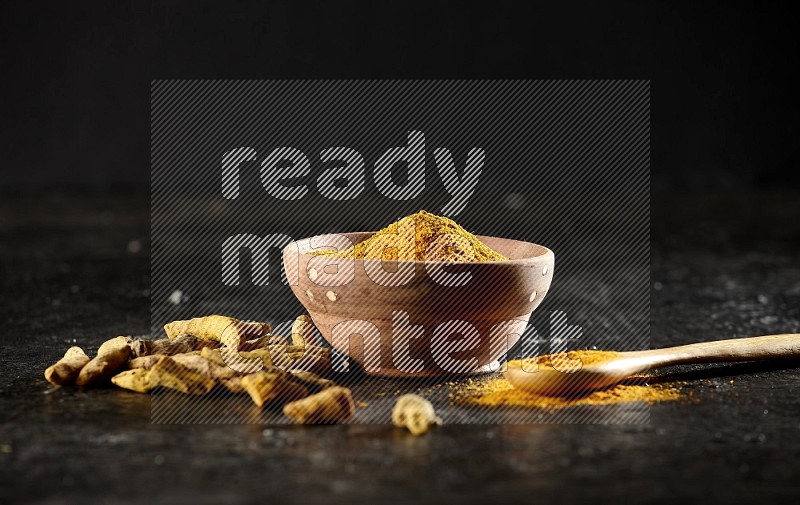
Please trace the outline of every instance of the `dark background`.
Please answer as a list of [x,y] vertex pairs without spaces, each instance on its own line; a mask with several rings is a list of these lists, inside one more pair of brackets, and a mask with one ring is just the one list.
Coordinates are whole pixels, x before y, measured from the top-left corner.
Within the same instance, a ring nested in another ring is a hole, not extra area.
[[654,187],[700,190],[722,187],[797,183],[796,153],[790,141],[797,102],[789,75],[793,74],[794,19],[783,6],[748,3],[601,2],[583,1],[547,2],[243,2],[237,1],[99,2],[3,2],[1,9],[3,118],[0,135],[3,190],[149,188],[149,92],[151,79],[204,78],[632,78],[652,79],[652,162]]

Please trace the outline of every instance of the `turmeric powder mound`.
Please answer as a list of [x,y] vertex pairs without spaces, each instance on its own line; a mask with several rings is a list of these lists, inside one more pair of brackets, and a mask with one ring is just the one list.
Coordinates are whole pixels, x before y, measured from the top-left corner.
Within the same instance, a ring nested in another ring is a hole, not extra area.
[[469,379],[456,386],[457,392],[454,399],[460,403],[489,407],[514,407],[548,409],[555,409],[574,406],[591,405],[608,405],[632,402],[645,402],[649,404],[665,401],[676,400],[681,396],[679,390],[666,384],[644,385],[637,385],[619,384],[604,390],[589,392],[581,396],[555,397],[533,395],[513,387],[505,378],[499,377],[485,380],[475,379]]
[[378,232],[370,238],[348,249],[341,251],[324,251],[312,253],[344,258],[413,261],[475,262],[494,261],[504,261],[509,259],[490,248],[452,220],[422,211],[396,221]]

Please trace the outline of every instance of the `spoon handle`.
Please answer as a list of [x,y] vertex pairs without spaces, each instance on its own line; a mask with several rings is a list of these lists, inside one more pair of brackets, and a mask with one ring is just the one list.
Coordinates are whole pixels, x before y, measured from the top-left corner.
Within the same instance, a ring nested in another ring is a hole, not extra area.
[[800,358],[800,334],[779,334],[755,337],[732,339],[698,343],[648,351],[643,351],[642,354],[648,354],[652,358],[657,358],[663,365],[670,364],[710,362],[722,362],[760,360],[782,358]]

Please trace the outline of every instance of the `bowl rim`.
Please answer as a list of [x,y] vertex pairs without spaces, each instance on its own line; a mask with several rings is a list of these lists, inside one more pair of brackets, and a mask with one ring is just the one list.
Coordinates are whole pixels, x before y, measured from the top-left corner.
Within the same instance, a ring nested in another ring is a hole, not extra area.
[[[496,239],[534,246],[542,249],[542,253],[537,255],[523,258],[494,261],[455,262],[436,260],[425,260],[421,261],[413,260],[385,260],[386,263],[433,265],[521,265],[530,263],[534,260],[549,258],[554,259],[554,252],[547,247],[536,243],[501,237],[481,235],[474,235],[480,239],[485,238]],[[357,245],[377,233],[377,231],[365,232],[357,232],[327,233],[316,235],[294,240],[285,246],[282,251],[284,256],[289,247],[299,242],[308,241],[315,238],[336,235],[342,236],[362,234],[369,235],[362,240],[352,245]],[[384,260],[374,259],[352,259],[353,261],[370,264],[378,262],[384,262]],[[300,252],[298,247],[298,254],[302,256],[311,257],[322,256],[317,254],[310,254],[306,252]]]

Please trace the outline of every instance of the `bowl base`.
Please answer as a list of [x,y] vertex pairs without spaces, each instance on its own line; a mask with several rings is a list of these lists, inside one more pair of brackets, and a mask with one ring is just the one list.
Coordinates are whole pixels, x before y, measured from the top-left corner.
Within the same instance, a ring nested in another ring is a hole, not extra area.
[[494,373],[500,371],[502,366],[497,359],[487,364],[481,366],[469,372],[455,374],[451,372],[444,371],[417,373],[409,373],[394,369],[391,369],[371,372],[363,370],[364,375],[374,377],[411,378],[455,378],[472,377]]

